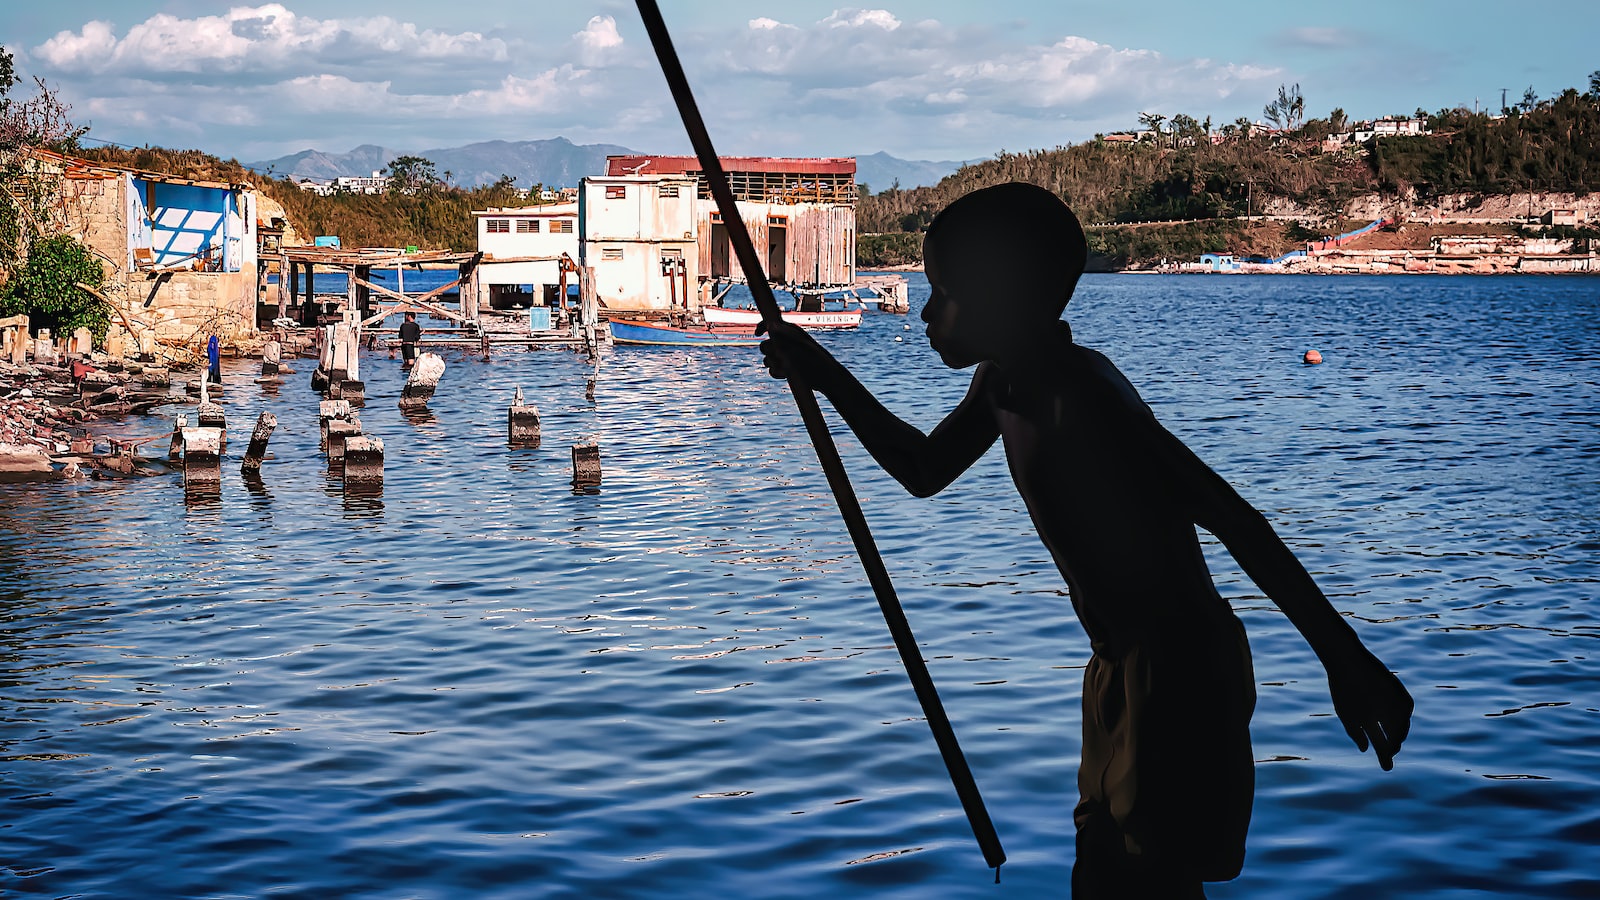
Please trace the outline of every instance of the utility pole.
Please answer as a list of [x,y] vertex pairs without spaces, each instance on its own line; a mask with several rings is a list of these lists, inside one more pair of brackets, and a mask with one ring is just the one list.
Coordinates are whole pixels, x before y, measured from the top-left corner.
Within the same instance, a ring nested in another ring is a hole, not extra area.
[[1502,103],[1500,111],[1502,115],[1506,112],[1506,98],[1508,89],[1504,87],[1501,88],[1502,94]]

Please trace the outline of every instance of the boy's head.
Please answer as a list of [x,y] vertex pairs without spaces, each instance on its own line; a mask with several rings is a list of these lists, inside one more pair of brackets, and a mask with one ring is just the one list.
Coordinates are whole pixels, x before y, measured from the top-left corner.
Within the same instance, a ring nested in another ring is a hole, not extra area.
[[1049,324],[1058,321],[1082,272],[1088,252],[1082,230],[1071,210],[1053,193],[1031,184],[1009,183],[969,193],[947,206],[933,221],[924,240],[925,271],[932,291],[922,313],[930,343],[950,367],[961,368],[1020,352],[1040,335],[1060,333]]
[[405,321],[415,321],[416,317],[415,313],[409,311],[404,314]]
[[1035,312],[1058,318],[1069,300],[1086,263],[1087,247],[1082,227],[1068,206],[1052,192],[1032,184],[1013,182],[980,189],[955,200],[935,217],[926,234],[923,253],[932,278],[943,282],[959,301],[974,299],[972,287],[983,283],[986,306],[1001,300],[1026,303]]

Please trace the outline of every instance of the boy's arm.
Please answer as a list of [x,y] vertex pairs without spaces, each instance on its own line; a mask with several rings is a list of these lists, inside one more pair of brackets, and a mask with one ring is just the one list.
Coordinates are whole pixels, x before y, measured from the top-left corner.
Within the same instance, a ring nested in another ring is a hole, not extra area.
[[792,371],[810,388],[825,395],[879,465],[915,496],[929,497],[944,489],[986,452],[998,436],[998,428],[983,396],[993,372],[989,364],[980,364],[965,398],[927,436],[889,411],[839,362],[802,329],[789,323],[778,323],[760,349],[774,378],[786,378]]
[[1332,606],[1265,517],[1175,437],[1157,424],[1173,472],[1191,503],[1195,522],[1219,538],[1242,568],[1302,634],[1325,667],[1336,713],[1352,741],[1364,752],[1370,742],[1383,769],[1388,770],[1408,733],[1414,703],[1402,683],[1366,648],[1345,619]]

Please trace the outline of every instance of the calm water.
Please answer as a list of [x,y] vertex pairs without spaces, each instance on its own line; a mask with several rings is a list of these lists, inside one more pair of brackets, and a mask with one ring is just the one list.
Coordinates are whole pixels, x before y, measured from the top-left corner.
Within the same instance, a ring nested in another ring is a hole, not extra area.
[[[794,897],[1062,897],[1072,863],[1079,683],[1089,648],[995,451],[936,500],[905,497],[845,435],[840,447],[1011,860],[991,884],[784,387],[763,377],[754,349],[616,349],[602,361],[595,402],[584,399],[585,360],[561,351],[453,357],[429,418],[410,422],[397,411],[398,363],[370,353],[363,423],[389,445],[382,498],[347,501],[323,474],[307,360],[276,394],[263,396],[239,368],[229,384],[230,451],[221,500],[186,506],[176,478],[0,488],[0,893],[84,897]],[[1170,427],[1265,512],[1368,644],[1401,675],[1418,701],[1413,733],[1391,774],[1349,744],[1333,717],[1321,670],[1299,637],[1213,544],[1214,572],[1251,633],[1261,693],[1254,728],[1259,783],[1245,874],[1208,890],[1212,898],[1600,897],[1600,571],[1600,279],[1531,278],[1088,277],[1070,311],[1079,339],[1111,355]],[[962,394],[965,376],[940,369],[915,317],[869,314],[861,330],[824,338],[900,414],[927,428]],[[261,409],[279,416],[263,492],[237,479],[237,458]],[[504,447],[504,409],[517,385],[544,411],[543,449]],[[568,446],[586,436],[601,441],[605,476],[600,494],[572,494]],[[166,421],[129,421],[128,433],[158,434]],[[1300,365],[1306,347],[1321,349],[1324,366]],[[927,286],[912,275],[914,312]]]

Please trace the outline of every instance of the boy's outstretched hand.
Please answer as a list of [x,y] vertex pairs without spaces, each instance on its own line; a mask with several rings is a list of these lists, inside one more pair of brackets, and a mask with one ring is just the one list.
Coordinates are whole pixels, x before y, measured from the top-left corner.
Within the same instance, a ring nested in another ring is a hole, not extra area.
[[1350,738],[1364,752],[1370,744],[1385,772],[1393,768],[1393,758],[1408,735],[1414,702],[1398,678],[1387,669],[1380,660],[1361,647],[1357,652],[1328,667],[1329,684],[1335,711]]
[[839,377],[846,372],[841,364],[805,330],[791,323],[780,320],[770,326],[764,321],[756,327],[756,335],[770,335],[760,346],[765,365],[773,378],[783,380],[795,375],[811,389],[826,393],[839,382]]

